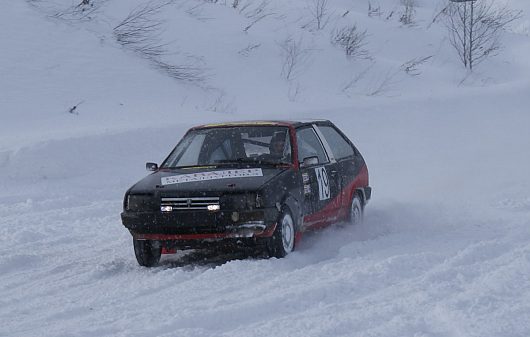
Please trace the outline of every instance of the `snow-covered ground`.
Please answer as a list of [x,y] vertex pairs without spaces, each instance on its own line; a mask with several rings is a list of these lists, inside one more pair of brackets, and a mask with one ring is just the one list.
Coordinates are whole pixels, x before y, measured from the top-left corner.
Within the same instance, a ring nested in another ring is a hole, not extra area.
[[[530,336],[530,327],[530,132],[530,24],[530,5],[523,0],[509,2],[512,8],[528,10],[503,38],[504,49],[467,76],[449,45],[442,24],[429,25],[440,4],[418,0],[417,25],[404,27],[389,13],[400,10],[399,0],[378,0],[383,15],[368,17],[366,1],[330,1],[330,12],[337,16],[321,31],[310,28],[306,1],[271,1],[268,8],[271,14],[244,32],[252,20],[220,1],[216,4],[196,0],[174,1],[155,17],[164,19],[160,38],[168,45],[168,59],[202,66],[208,75],[200,86],[176,81],[115,42],[111,29],[142,1],[115,0],[92,2],[102,5],[88,21],[75,14],[56,19],[51,16],[78,3],[70,0],[4,1],[0,6],[0,233],[0,336],[418,336]],[[359,146],[369,166],[374,195],[366,211],[365,224],[356,228],[333,228],[306,236],[299,248],[285,259],[252,259],[240,254],[215,255],[209,252],[164,257],[160,267],[144,269],[135,262],[130,235],[121,224],[119,216],[124,190],[144,175],[145,161],[161,161],[190,125],[220,120],[323,117],[333,120]],[[349,19],[368,31],[366,48],[372,58],[349,60],[328,41],[331,30]],[[283,79],[281,43],[290,36],[303,44],[307,59],[292,80]],[[416,76],[408,75],[399,67],[413,58],[432,56]],[[67,112],[76,104],[76,114]]]

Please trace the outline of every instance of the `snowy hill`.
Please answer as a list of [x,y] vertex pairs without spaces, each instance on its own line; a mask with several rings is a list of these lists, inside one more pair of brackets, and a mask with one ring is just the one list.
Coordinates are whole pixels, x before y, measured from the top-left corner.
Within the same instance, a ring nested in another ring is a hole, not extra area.
[[[376,336],[528,336],[530,307],[530,180],[528,176],[530,140],[530,57],[530,4],[522,0],[508,2],[510,8],[524,10],[522,18],[512,24],[502,38],[503,48],[468,75],[448,41],[446,28],[439,21],[432,23],[443,2],[419,1],[413,26],[399,22],[400,0],[372,1],[372,12],[368,15],[368,1],[329,0],[327,23],[320,30],[311,15],[311,1],[243,1],[234,9],[231,1],[174,0],[159,8],[163,2],[100,0],[83,10],[72,0],[5,1],[1,5],[0,108],[0,336]],[[199,253],[162,258],[162,266],[150,270],[136,266],[129,233],[122,227],[119,216],[124,191],[144,175],[145,161],[161,161],[189,126],[205,122],[243,119],[320,117],[332,119],[359,146],[368,164],[375,193],[366,211],[365,223],[357,228],[333,228],[307,236],[300,247],[285,259],[240,259],[240,255],[215,256]],[[151,58],[117,42],[115,27],[147,4],[156,10],[147,18],[157,26],[150,39],[164,51]],[[330,42],[335,30],[354,23],[367,34],[362,54],[348,58],[343,50]],[[184,66],[194,78],[180,81],[169,75],[167,65]],[[298,48],[298,62],[287,79],[286,52]],[[421,59],[414,71],[407,72],[405,66]]]

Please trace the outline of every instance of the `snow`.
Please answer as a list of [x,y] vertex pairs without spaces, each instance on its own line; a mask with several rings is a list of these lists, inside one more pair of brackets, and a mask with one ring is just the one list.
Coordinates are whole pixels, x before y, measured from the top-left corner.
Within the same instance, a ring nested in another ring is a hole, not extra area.
[[[399,9],[399,0],[378,0],[384,14],[380,17],[367,17],[367,2],[330,1],[335,16],[350,11],[345,18],[334,20],[322,31],[299,28],[307,21],[307,1],[270,1],[273,14],[243,32],[250,19],[220,2],[176,1],[159,15],[165,20],[162,36],[175,60],[191,59],[205,66],[209,76],[201,86],[179,82],[152,67],[148,61],[114,43],[112,28],[142,1],[105,1],[93,20],[56,20],[50,15],[76,1],[6,1],[1,4],[0,107],[0,336],[443,336],[528,336],[530,332],[530,180],[528,176],[530,140],[529,4],[523,0],[507,2],[513,8],[527,11],[503,38],[504,49],[467,75],[450,48],[442,24],[428,26],[440,4],[420,0],[415,27],[402,27],[396,18],[385,20],[390,11]],[[197,252],[164,257],[159,267],[147,269],[136,265],[130,235],[121,224],[119,215],[125,190],[145,175],[144,162],[160,162],[191,125],[218,121],[271,118],[314,118],[330,118],[356,143],[367,161],[374,192],[361,227],[338,226],[305,236],[297,250],[284,259],[259,259],[236,253]],[[333,27],[354,21],[369,32],[367,48],[372,59],[348,60],[328,39]],[[289,36],[301,40],[311,54],[302,70],[289,82],[281,77],[282,60],[279,43]],[[411,76],[398,69],[411,58],[434,56],[420,67],[421,75]],[[237,52],[256,43],[260,45],[245,56]],[[344,92],[346,83],[358,75],[360,79]],[[380,94],[370,95],[390,77]],[[68,112],[76,104],[76,115]]]

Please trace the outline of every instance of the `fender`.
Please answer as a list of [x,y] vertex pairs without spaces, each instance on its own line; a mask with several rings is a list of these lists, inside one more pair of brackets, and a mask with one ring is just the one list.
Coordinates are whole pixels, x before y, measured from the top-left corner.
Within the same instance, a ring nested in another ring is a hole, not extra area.
[[[362,201],[363,207],[367,204],[371,197],[371,187],[369,187],[369,179],[368,170],[366,164],[364,163],[354,181],[355,190],[351,192],[358,193],[362,197]],[[350,201],[353,196],[353,194],[350,198]]]
[[302,238],[303,226],[303,219],[302,208],[298,200],[288,193],[283,199],[282,204],[287,206],[291,210],[292,214],[295,218],[295,248],[299,244]]
[[362,199],[361,201],[362,203],[363,208],[364,206],[368,201],[366,193],[364,188],[357,188],[355,189],[355,193],[357,193]]
[[301,210],[302,209],[300,203],[291,195],[289,194],[285,196],[284,197],[281,204],[288,206],[290,210],[295,218],[294,221],[295,219],[296,230],[299,231],[301,224],[302,215]]

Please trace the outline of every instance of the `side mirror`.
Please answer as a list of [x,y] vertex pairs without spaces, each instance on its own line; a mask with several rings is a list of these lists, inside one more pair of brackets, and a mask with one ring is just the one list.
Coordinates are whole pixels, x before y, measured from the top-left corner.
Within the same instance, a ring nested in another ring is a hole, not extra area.
[[310,156],[312,157],[308,157],[304,158],[301,166],[304,167],[315,165],[316,165],[320,162],[319,161],[317,156]]
[[146,164],[146,170],[151,171],[157,171],[158,169],[158,164],[149,162],[147,163]]

